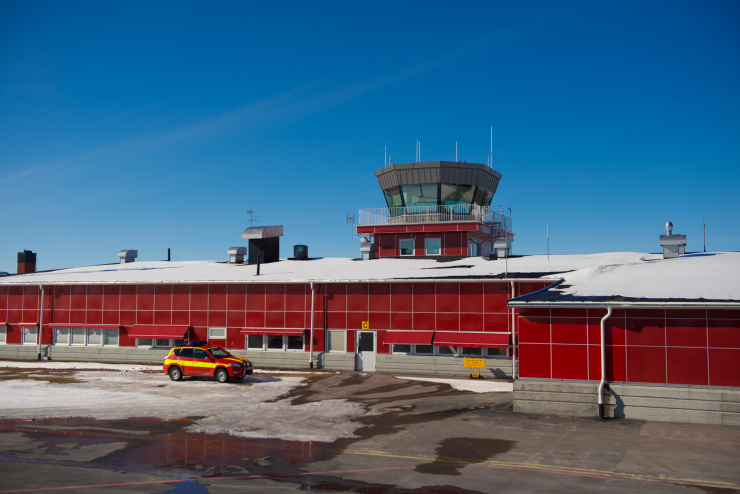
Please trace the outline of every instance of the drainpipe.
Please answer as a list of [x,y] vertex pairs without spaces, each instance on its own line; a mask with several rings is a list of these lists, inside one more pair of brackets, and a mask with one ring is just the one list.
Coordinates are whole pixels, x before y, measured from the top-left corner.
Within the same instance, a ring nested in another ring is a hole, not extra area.
[[601,355],[601,380],[598,389],[598,407],[599,419],[604,419],[604,407],[603,392],[605,385],[606,376],[605,353],[605,325],[606,321],[612,314],[612,307],[607,307],[607,313],[601,320],[600,333],[601,331],[601,341],[600,345]]
[[309,365],[312,370],[314,366],[313,359],[313,350],[314,328],[314,315],[315,293],[314,284],[312,281],[310,284],[312,297],[311,304],[311,316],[310,339],[310,360]]
[[[511,323],[511,329],[513,341],[513,349],[512,362],[513,366],[512,373],[512,379],[516,379],[517,375],[517,358],[518,358],[516,334],[516,324],[515,311],[516,309],[512,308]],[[511,298],[515,298],[515,284],[513,280],[511,282]]]
[[42,360],[41,351],[42,335],[43,319],[44,297],[44,293],[43,286],[39,283],[39,287],[41,291],[41,303],[39,319],[38,343],[38,360]]

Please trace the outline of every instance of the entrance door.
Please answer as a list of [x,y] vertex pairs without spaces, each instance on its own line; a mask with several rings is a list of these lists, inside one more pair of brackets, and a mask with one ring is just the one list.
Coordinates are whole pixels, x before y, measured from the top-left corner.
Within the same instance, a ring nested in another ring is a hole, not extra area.
[[375,371],[376,365],[376,333],[372,331],[357,331],[357,338],[356,371]]

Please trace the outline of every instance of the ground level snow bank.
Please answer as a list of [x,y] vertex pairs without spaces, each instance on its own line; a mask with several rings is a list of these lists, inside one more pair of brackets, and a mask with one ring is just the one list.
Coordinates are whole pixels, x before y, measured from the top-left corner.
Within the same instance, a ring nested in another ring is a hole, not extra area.
[[147,365],[125,364],[116,364],[85,362],[68,362],[46,361],[32,361],[28,362],[12,361],[0,361],[0,368],[43,369],[70,370],[92,370],[96,369],[105,370],[132,371],[138,371],[151,370],[162,371],[162,365]]
[[0,370],[0,377],[6,376],[6,380],[0,381],[0,418],[38,419],[43,418],[88,417],[101,420],[112,420],[139,417],[150,417],[164,419],[178,419],[188,417],[201,417],[194,422],[189,430],[213,433],[226,433],[246,437],[307,441],[333,441],[339,438],[354,436],[354,431],[358,426],[352,420],[369,413],[362,405],[339,400],[330,400],[294,406],[286,399],[279,399],[283,394],[303,385],[299,377],[254,376],[226,385],[209,380],[188,380],[173,382],[165,375],[131,372],[126,369],[114,369],[122,372],[64,372],[64,376],[79,382],[47,382],[43,376],[26,373],[28,378],[9,376],[11,369]]
[[477,393],[500,392],[513,392],[513,383],[485,380],[470,380],[454,379],[432,378],[394,376],[399,379],[421,381],[448,384],[455,389],[463,391],[471,391]]

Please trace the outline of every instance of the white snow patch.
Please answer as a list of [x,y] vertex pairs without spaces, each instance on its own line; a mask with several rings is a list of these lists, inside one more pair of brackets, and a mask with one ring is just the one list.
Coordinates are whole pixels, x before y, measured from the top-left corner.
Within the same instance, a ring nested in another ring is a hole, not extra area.
[[432,378],[409,377],[399,376],[393,376],[399,379],[421,381],[448,384],[455,389],[463,391],[471,391],[477,393],[502,392],[513,392],[513,383],[499,382],[487,380],[468,380],[454,379]]
[[195,421],[189,430],[213,433],[226,433],[246,437],[307,441],[333,441],[339,438],[354,437],[354,432],[358,425],[352,419],[371,413],[361,405],[340,400],[329,400],[293,406],[288,399],[278,398],[298,386],[303,386],[301,377],[250,376],[243,381],[252,385],[219,384],[212,380],[171,382],[167,375],[145,374],[137,372],[100,373],[79,371],[74,376],[84,382],[70,384],[52,383],[27,379],[0,381],[0,418],[32,419],[37,418],[88,417],[95,419],[112,420],[139,417],[150,417],[170,420],[191,417],[205,417]]
[[158,371],[162,371],[163,365],[146,365],[124,364],[93,363],[91,362],[67,362],[45,361],[24,362],[10,361],[0,361],[0,368],[20,368],[71,370],[91,370],[98,369],[102,370],[133,371],[147,371],[151,370]]

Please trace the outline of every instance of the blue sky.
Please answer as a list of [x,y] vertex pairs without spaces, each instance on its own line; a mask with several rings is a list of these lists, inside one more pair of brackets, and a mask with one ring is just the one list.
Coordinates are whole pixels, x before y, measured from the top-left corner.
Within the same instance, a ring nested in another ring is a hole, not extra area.
[[422,160],[454,160],[456,140],[462,161],[486,163],[493,125],[493,166],[504,175],[493,203],[511,208],[516,232],[515,254],[545,253],[545,230],[549,224],[551,253],[656,252],[665,221],[674,221],[675,232],[689,235],[689,251],[701,250],[702,217],[706,215],[708,250],[739,250],[740,122],[740,5],[736,2],[408,2],[370,3],[20,2],[0,1],[0,271],[15,272],[16,253],[26,248],[38,253],[38,270],[113,262],[120,249],[139,249],[139,261],[164,259],[169,246],[174,260],[227,259],[226,249],[246,243],[239,237],[251,208],[265,224],[284,224],[281,255],[290,255],[294,244],[308,244],[310,256],[359,257],[359,237],[352,237],[345,214],[385,205],[373,171],[382,167],[386,145],[394,163],[414,161],[416,139],[421,140]]

